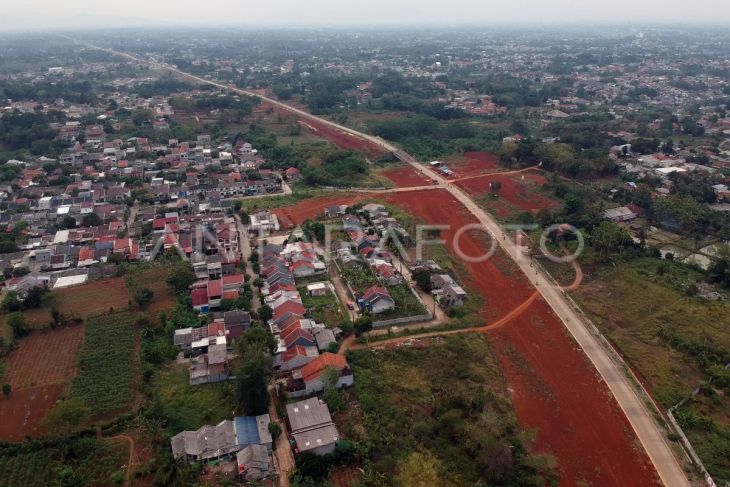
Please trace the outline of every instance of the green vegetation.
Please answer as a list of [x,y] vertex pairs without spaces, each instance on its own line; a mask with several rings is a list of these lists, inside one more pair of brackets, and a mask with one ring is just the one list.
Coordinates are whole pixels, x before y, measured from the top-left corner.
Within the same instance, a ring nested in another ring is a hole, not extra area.
[[675,405],[699,385],[703,384],[699,395],[677,411],[677,417],[706,466],[718,484],[729,479],[728,450],[730,434],[730,420],[727,396],[729,392],[725,366],[730,360],[730,331],[727,326],[727,317],[730,306],[724,302],[711,302],[691,297],[696,291],[697,282],[704,277],[699,270],[679,263],[652,258],[639,258],[620,262],[615,268],[603,272],[580,288],[575,295],[578,302],[601,330],[621,352],[633,369],[646,383],[653,397],[666,409]]
[[308,165],[303,168],[302,173],[305,183],[312,186],[338,186],[345,187],[362,185],[365,178],[369,173],[369,167],[364,155],[360,152],[352,150],[332,152],[323,157],[320,165]]
[[170,364],[158,370],[151,382],[152,400],[153,409],[157,409],[161,417],[165,418],[167,424],[166,428],[169,434],[175,434],[184,430],[194,430],[205,424],[216,424],[224,419],[230,419],[233,407],[232,392],[230,384],[226,382],[193,386],[189,386],[189,374],[186,365]]
[[235,397],[243,413],[247,415],[257,415],[267,413],[269,405],[269,399],[268,386],[273,376],[273,370],[271,357],[277,346],[276,340],[267,328],[255,326],[245,331],[235,343],[237,356],[234,373],[236,377],[235,388]]
[[[354,424],[343,425],[343,434],[359,444],[367,445],[363,461],[366,471],[374,471],[384,475],[387,485],[432,485],[465,486],[481,483],[491,485],[556,485],[557,477],[552,458],[527,454],[524,435],[520,433],[496,362],[487,343],[481,335],[461,335],[444,338],[424,349],[399,348],[391,351],[353,351],[347,356],[357,378],[355,392],[360,402],[364,432]],[[419,478],[437,480],[432,484],[417,484]]]
[[44,442],[32,441],[16,445],[3,445],[0,449],[0,484],[4,486],[54,486],[112,485],[112,476],[122,469],[128,458],[128,447],[126,443],[109,440],[101,440],[93,438],[75,438],[59,442]]
[[508,134],[505,130],[482,124],[478,125],[472,124],[465,120],[442,120],[426,115],[419,114],[396,119],[371,123],[369,129],[373,134],[401,145],[404,149],[415,157],[425,160],[437,158],[452,154],[462,153],[466,151],[482,150],[491,151],[496,149],[502,138]]
[[129,407],[133,401],[136,388],[135,377],[138,366],[134,356],[135,338],[135,325],[141,316],[133,313],[118,313],[91,319],[87,322],[84,342],[79,352],[79,369],[77,377],[71,382],[71,397],[79,397],[90,408],[92,415],[99,415]]
[[333,325],[338,323],[342,320],[347,318],[347,315],[341,306],[339,301],[332,291],[328,290],[327,294],[323,296],[309,296],[303,291],[302,298],[303,305],[307,310],[307,316],[315,321],[329,325]]

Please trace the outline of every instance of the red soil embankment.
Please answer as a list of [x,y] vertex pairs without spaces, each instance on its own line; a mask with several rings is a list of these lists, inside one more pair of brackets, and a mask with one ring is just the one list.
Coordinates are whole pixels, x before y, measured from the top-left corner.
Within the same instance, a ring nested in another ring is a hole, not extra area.
[[[626,418],[592,365],[568,335],[562,324],[542,299],[537,299],[510,324],[490,332],[489,336],[511,391],[513,403],[520,422],[524,428],[537,430],[533,451],[549,453],[557,458],[562,486],[572,486],[580,482],[595,486],[660,485],[653,466],[638,441]],[[464,263],[471,279],[470,285],[483,295],[486,305],[482,314],[487,322],[495,315],[503,315],[526,300],[532,291],[524,275],[510,266],[505,257],[498,257],[479,263]],[[453,235],[463,225],[477,221],[450,194],[442,190],[387,194],[385,199],[431,224],[447,224],[453,226],[450,230],[440,232],[450,251],[454,253]],[[460,248],[469,255],[476,255],[485,250],[487,244],[475,233],[464,233],[460,239]]]

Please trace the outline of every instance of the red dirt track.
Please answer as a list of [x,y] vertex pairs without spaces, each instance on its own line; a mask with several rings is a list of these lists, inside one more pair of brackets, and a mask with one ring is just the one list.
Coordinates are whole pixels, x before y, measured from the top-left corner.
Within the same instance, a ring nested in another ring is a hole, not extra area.
[[397,188],[417,187],[428,185],[432,183],[431,179],[418,172],[412,166],[405,166],[383,170],[382,175],[393,182]]
[[[509,324],[488,334],[512,394],[512,398],[520,423],[525,428],[537,431],[533,450],[553,455],[557,458],[562,486],[572,486],[582,482],[592,486],[643,486],[660,485],[657,475],[624,415],[593,367],[568,335],[564,327],[542,299],[538,299]],[[463,262],[472,280],[468,284],[482,292],[486,303],[483,315],[486,322],[508,313],[527,299],[532,291],[524,275],[519,274],[508,259],[498,255],[482,263]],[[440,190],[385,194],[385,199],[431,224],[449,224],[453,229],[440,232],[450,251],[454,252],[453,235],[460,226],[477,221],[448,192]],[[460,247],[468,255],[480,255],[487,246],[478,234],[464,233],[459,240]]]

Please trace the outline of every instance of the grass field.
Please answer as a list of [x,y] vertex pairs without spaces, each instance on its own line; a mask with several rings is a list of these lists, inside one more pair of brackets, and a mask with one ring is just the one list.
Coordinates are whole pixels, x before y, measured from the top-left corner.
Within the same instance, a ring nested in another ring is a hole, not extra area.
[[216,424],[224,419],[230,419],[234,412],[235,405],[231,395],[231,388],[234,384],[228,382],[190,386],[188,382],[189,378],[187,366],[178,364],[170,364],[157,371],[152,381],[153,398],[158,399],[164,415],[168,419],[167,429],[169,434],[175,434],[184,430],[194,430],[205,424]]
[[135,352],[135,325],[140,315],[133,313],[118,313],[89,320],[86,324],[86,336],[79,353],[78,374],[71,384],[71,396],[81,398],[91,410],[93,416],[122,410],[129,407],[133,402],[136,389],[138,358]]
[[[600,273],[575,293],[576,300],[623,355],[648,388],[656,400],[665,408],[672,407],[699,385],[709,379],[708,367],[714,364],[723,365],[730,360],[730,304],[721,302],[709,302],[688,296],[688,291],[701,275],[695,270],[680,264],[655,259],[643,258],[620,264],[612,271]],[[728,387],[717,389],[710,387],[678,412],[682,424],[716,482],[730,481],[730,404],[727,399]]]
[[[482,485],[551,485],[557,482],[552,458],[527,454],[530,434],[520,431],[498,365],[484,336],[468,334],[438,339],[418,347],[403,347],[386,351],[353,351],[348,356],[356,377],[355,392],[361,408],[361,425],[353,424],[353,414],[348,411],[345,418],[340,418],[345,435],[368,444],[373,468],[387,479],[387,485],[430,485],[453,486]],[[433,483],[410,483],[409,473],[414,470]]]
[[[0,486],[5,487],[68,485],[105,486],[114,485],[113,475],[121,472],[128,459],[128,448],[125,443],[107,440],[100,440],[93,438],[83,438],[67,441],[63,448],[59,445],[42,447],[25,445],[3,449],[0,453]],[[75,478],[86,479],[83,483],[68,483],[72,478],[66,478],[65,482],[61,480],[63,468],[68,469],[75,474]]]

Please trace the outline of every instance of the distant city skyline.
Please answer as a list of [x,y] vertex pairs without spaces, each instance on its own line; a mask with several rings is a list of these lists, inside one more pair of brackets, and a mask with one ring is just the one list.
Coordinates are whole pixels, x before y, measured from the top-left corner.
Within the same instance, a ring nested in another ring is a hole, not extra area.
[[672,0],[616,0],[609,2],[590,0],[520,0],[516,1],[496,0],[450,0],[446,2],[431,0],[372,0],[366,3],[353,4],[339,0],[210,0],[203,2],[188,0],[132,0],[110,3],[87,0],[67,0],[60,2],[45,0],[24,0],[5,3],[0,21],[0,30],[34,30],[109,27],[143,27],[204,26],[208,27],[261,26],[317,27],[340,26],[460,25],[527,24],[649,24],[656,23],[695,24],[708,23],[719,24],[730,23],[730,3],[716,0],[695,0],[691,2]]

